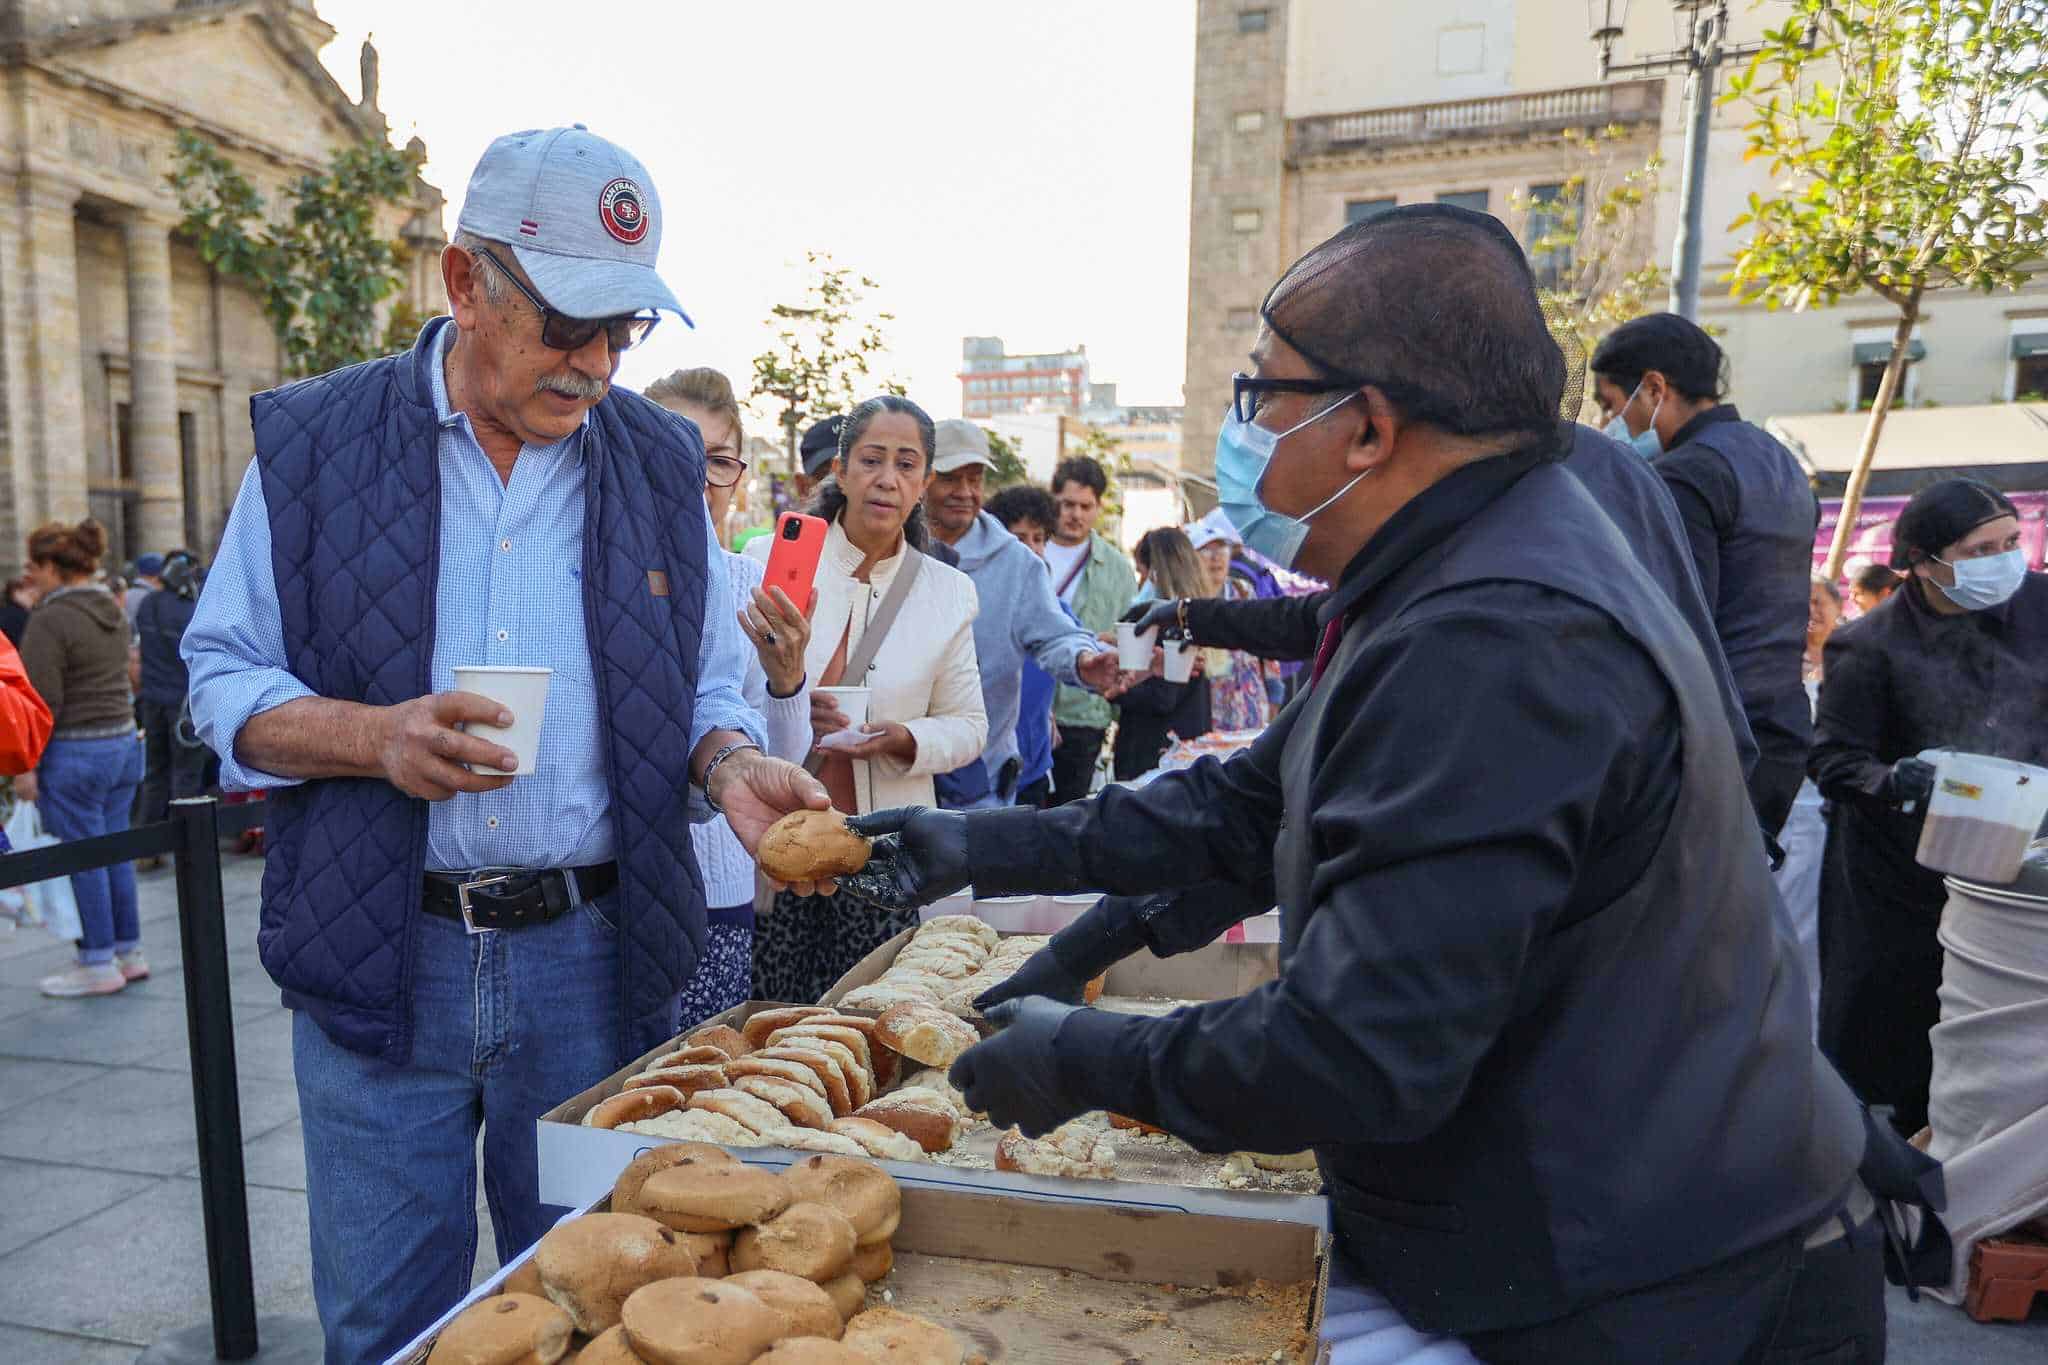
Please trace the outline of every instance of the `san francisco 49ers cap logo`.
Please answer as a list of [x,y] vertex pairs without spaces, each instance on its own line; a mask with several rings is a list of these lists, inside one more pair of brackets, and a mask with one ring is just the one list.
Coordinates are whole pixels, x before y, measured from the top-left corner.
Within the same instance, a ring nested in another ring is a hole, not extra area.
[[629,245],[639,244],[647,234],[649,222],[640,187],[632,179],[620,177],[611,181],[601,190],[599,210],[600,218],[607,231],[616,239]]

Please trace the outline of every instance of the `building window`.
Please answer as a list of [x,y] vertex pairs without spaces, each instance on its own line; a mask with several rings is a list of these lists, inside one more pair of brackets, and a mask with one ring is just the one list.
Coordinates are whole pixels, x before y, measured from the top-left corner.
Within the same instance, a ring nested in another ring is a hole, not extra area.
[[1233,128],[1236,133],[1247,134],[1259,132],[1264,128],[1265,116],[1262,110],[1240,111],[1233,118]]
[[1530,253],[1531,265],[1539,287],[1555,290],[1570,284],[1574,253],[1570,244],[1556,239],[1575,235],[1579,222],[1579,203],[1576,189],[1568,193],[1565,184],[1549,184],[1530,187],[1526,243]]
[[[1873,406],[1891,355],[1893,342],[1889,332],[1872,331],[1867,333],[1857,333],[1853,339],[1852,362],[1854,369],[1854,405],[1857,410],[1868,410]],[[1917,394],[1917,362],[1925,357],[1925,345],[1916,337],[1909,342],[1906,365],[1894,403],[1899,406],[1910,406]]]
[[1482,213],[1489,211],[1489,192],[1484,189],[1477,190],[1440,193],[1435,197],[1438,203]]
[[1261,229],[1263,220],[1261,211],[1256,209],[1240,209],[1233,211],[1231,218],[1231,229],[1238,233],[1254,233]]
[[2021,358],[2015,362],[2015,396],[2020,400],[2037,402],[2048,400],[2048,353]]
[[1348,200],[1345,205],[1345,221],[1347,225],[1368,221],[1396,207],[1397,201],[1391,197],[1366,200]]
[[1266,9],[1249,9],[1240,11],[1237,16],[1237,25],[1239,34],[1254,34],[1268,32],[1270,25],[1270,11]]

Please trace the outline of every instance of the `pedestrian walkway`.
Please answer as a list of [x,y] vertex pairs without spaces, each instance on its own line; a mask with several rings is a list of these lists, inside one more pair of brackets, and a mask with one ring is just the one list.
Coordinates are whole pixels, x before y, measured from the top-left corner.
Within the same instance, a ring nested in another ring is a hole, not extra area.
[[[69,950],[33,929],[0,940],[0,1364],[13,1365],[123,1365],[162,1334],[206,1320],[208,1305],[174,890],[170,871],[141,877],[141,910],[153,978],[103,1000],[49,1001],[36,994],[35,981],[68,960]],[[303,1153],[292,1081],[289,1017],[255,955],[259,860],[228,857],[223,870],[257,1305],[265,1315],[312,1316]],[[2023,1326],[1981,1326],[1933,1299],[1913,1305],[1893,1290],[1890,1359],[1903,1365],[2015,1365],[2048,1361],[2048,1309]],[[496,1269],[491,1239],[484,1235],[476,1274],[479,1281]]]

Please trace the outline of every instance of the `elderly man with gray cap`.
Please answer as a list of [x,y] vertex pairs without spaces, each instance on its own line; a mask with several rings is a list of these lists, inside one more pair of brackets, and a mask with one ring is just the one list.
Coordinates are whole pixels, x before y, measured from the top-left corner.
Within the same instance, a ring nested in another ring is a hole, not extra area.
[[996,808],[1014,803],[1019,765],[1016,734],[1023,663],[1028,657],[1062,683],[1106,692],[1118,679],[1117,657],[1061,607],[1043,560],[982,509],[986,476],[992,460],[986,432],[970,420],[950,419],[936,424],[933,475],[923,503],[933,537],[959,554],[959,568],[973,579],[982,607],[972,627],[988,723],[988,746],[981,758],[937,779],[940,804],[953,809]]
[[[655,269],[663,220],[653,184],[636,158],[578,125],[499,137],[476,166],[442,270],[453,316],[430,321],[411,351],[260,394],[251,402],[256,451],[185,645],[199,732],[222,756],[224,783],[270,793],[259,951],[294,1017],[294,1061],[306,1151],[315,1290],[330,1360],[383,1360],[469,1288],[475,1254],[476,1136],[500,1259],[518,1254],[551,1223],[537,1192],[535,1118],[668,1036],[706,940],[705,904],[688,825],[721,810],[748,849],[779,814],[829,802],[803,769],[761,753],[762,723],[741,697],[735,605],[704,511],[704,451],[696,427],[611,383],[622,353],[679,304]],[[550,669],[533,766],[492,737],[516,720],[507,704],[455,686],[457,667]]]

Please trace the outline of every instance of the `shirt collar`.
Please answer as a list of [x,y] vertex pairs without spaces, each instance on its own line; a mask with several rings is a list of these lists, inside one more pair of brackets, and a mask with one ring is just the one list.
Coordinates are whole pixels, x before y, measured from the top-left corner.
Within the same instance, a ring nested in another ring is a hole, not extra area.
[[[434,341],[435,353],[429,366],[433,401],[438,425],[443,429],[457,429],[476,441],[474,430],[467,413],[454,411],[449,397],[446,370],[447,358],[459,329],[452,319],[438,331]],[[583,443],[581,438],[588,429],[592,410],[586,409],[577,430],[561,440],[546,446],[528,446],[524,448],[540,453],[553,453],[568,446],[580,461],[583,457]]]
[[1533,446],[1476,461],[1452,472],[1399,508],[1346,565],[1333,592],[1316,615],[1322,625],[1351,613],[1365,597],[1422,554],[1438,544],[1540,463]]
[[1667,448],[1675,450],[1696,438],[1706,427],[1724,422],[1741,420],[1739,412],[1734,404],[1719,404],[1699,413],[1689,420],[1675,433]]

